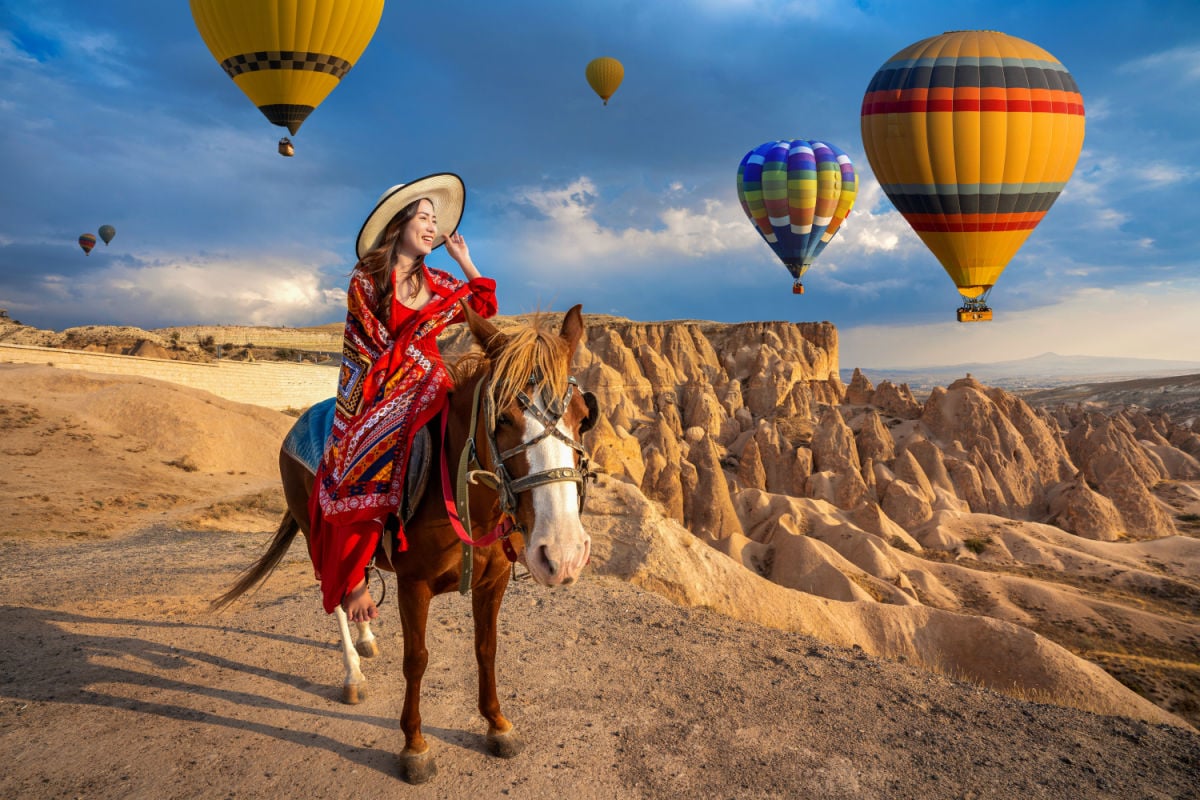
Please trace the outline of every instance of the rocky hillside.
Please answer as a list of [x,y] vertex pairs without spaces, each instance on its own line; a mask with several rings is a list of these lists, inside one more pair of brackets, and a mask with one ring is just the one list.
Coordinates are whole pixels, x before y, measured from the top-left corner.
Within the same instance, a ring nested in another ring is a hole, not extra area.
[[[594,460],[604,472],[649,499],[658,512],[749,571],[783,587],[835,601],[893,607],[901,617],[893,652],[910,651],[930,609],[982,617],[1035,631],[1106,670],[1163,707],[1200,723],[1200,473],[1200,433],[1165,416],[1137,408],[1109,414],[1080,407],[1036,409],[1021,398],[966,377],[918,402],[905,385],[874,384],[857,370],[848,386],[838,379],[837,332],[830,323],[642,323],[590,317],[587,345],[578,354],[579,383],[596,393],[606,417],[588,437]],[[923,650],[926,662],[988,681],[988,662],[998,678],[1001,664],[970,637]]]
[[1120,409],[1129,406],[1137,406],[1148,411],[1163,413],[1182,423],[1195,425],[1193,421],[1200,419],[1200,373],[1176,376],[1072,385],[1034,392],[1023,395],[1027,402],[1035,406],[1050,407],[1062,405],[1080,405],[1093,410]]
[[0,309],[0,344],[26,345],[195,362],[207,362],[219,359],[242,361],[306,361],[324,363],[340,349],[341,325],[307,328],[284,328],[237,326],[185,326],[148,330],[132,326],[85,325],[58,331],[39,329],[12,319],[4,309]]
[[[837,332],[831,323],[646,323],[589,314],[587,342],[577,353],[576,376],[598,398],[605,417],[587,437],[594,463],[606,476],[590,507],[594,526],[606,528],[613,550],[597,554],[594,565],[675,600],[916,663],[938,671],[1095,710],[1109,707],[1104,681],[1111,675],[1160,708],[1200,725],[1200,426],[1143,408],[1104,409],[1078,404],[1042,408],[967,376],[918,401],[906,385],[871,381],[857,370],[847,385],[838,378]],[[442,342],[449,357],[470,347],[464,326],[456,326]],[[501,328],[524,318],[499,318]]]

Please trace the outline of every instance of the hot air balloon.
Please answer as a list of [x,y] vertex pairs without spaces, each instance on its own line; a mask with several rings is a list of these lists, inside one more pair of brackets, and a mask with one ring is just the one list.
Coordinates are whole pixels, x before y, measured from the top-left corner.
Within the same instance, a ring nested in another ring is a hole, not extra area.
[[106,224],[101,226],[98,230],[99,235],[106,245],[107,246],[114,237],[116,232],[114,227]]
[[590,61],[585,70],[586,78],[591,88],[602,98],[604,106],[622,83],[624,72],[623,65],[618,60],[608,57],[600,57]]
[[85,253],[85,255],[89,255],[96,242],[96,236],[90,233],[86,233],[79,236],[78,243]]
[[324,100],[363,53],[378,26],[385,0],[274,0],[265,3],[246,0],[189,0],[195,24],[214,58],[271,123],[287,128],[294,135],[311,112]]
[[950,275],[965,301],[956,314],[960,322],[992,319],[986,298],[1002,271],[1052,205],[1070,177],[1083,144],[1085,121],[1082,97],[1070,73],[1052,55],[1032,43],[994,31],[955,31],[922,40],[893,55],[875,74],[863,99],[860,122],[864,147],[870,163],[886,194]]
[[779,140],[765,143],[747,153],[739,165],[737,176],[737,194],[743,209],[756,228],[794,278],[793,293],[803,294],[804,288],[800,279],[836,233],[851,210],[857,192],[858,178],[849,157],[841,150],[826,142],[802,140]]

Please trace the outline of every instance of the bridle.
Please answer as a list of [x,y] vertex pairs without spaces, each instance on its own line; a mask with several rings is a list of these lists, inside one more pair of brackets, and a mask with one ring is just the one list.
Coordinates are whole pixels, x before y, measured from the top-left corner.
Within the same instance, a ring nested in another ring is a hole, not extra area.
[[[543,426],[543,430],[531,439],[502,452],[496,440],[497,416],[491,378],[478,381],[475,388],[468,437],[457,460],[457,479],[453,500],[449,494],[446,438],[447,419],[443,419],[443,485],[448,515],[463,544],[463,565],[459,591],[465,594],[471,585],[473,561],[471,548],[488,546],[499,540],[508,559],[515,562],[517,555],[508,538],[514,530],[524,535],[528,533],[517,518],[518,495],[541,486],[562,482],[572,482],[578,484],[579,512],[583,512],[587,482],[596,480],[596,474],[590,469],[588,452],[583,444],[559,430],[558,425],[567,410],[577,386],[576,378],[570,377],[565,395],[561,398],[541,397],[545,410],[540,409],[526,392],[517,392],[516,400],[523,413],[531,416]],[[573,449],[577,460],[577,467],[558,467],[515,478],[509,473],[506,463],[512,458],[523,453],[551,435]],[[501,513],[501,520],[492,531],[477,540],[470,537],[469,488],[471,484],[484,485],[497,492]],[[480,461],[477,441],[481,391],[483,396],[485,432],[484,437],[492,469],[486,469]],[[589,409],[589,420],[597,411],[585,392],[584,397]],[[537,386],[541,378],[536,374],[529,377],[528,386]]]

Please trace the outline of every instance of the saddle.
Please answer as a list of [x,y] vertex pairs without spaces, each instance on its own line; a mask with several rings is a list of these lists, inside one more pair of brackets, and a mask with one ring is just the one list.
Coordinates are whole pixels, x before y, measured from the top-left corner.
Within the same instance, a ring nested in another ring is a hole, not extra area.
[[[428,424],[416,432],[410,449],[399,517],[393,515],[385,522],[386,542],[380,542],[389,557],[395,552],[395,538],[400,522],[406,523],[410,521],[426,489],[433,456],[432,435]],[[283,443],[283,450],[315,475],[324,452],[325,443],[331,433],[335,412],[335,398],[330,398],[312,406],[301,415],[289,431]],[[438,416],[430,424],[437,424]]]

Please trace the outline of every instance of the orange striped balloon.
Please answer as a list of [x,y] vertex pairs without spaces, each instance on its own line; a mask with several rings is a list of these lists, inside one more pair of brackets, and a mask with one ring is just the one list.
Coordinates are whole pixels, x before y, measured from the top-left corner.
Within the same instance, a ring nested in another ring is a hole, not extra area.
[[1045,50],[1025,40],[992,31],[954,31],[920,41],[895,54],[877,71],[864,96],[860,120],[864,149],[883,190],[949,274],[962,296],[981,304],[1008,263],[1052,205],[1073,172],[1084,138],[1085,119],[1082,96],[1067,69]]

